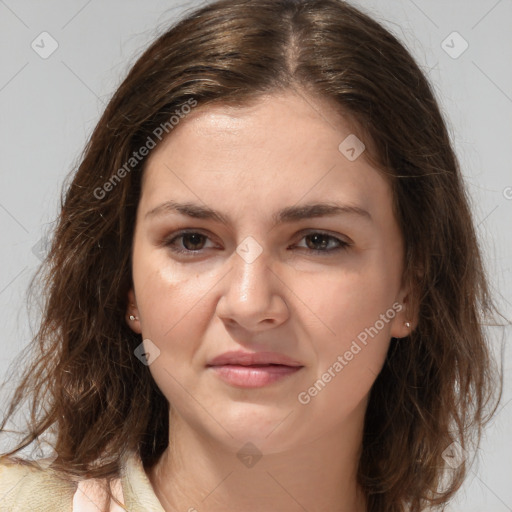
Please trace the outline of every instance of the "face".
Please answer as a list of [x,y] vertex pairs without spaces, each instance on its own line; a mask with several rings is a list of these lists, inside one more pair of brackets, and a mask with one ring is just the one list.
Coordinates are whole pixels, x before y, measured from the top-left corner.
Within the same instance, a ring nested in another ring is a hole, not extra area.
[[[127,322],[140,335],[150,356],[150,372],[176,414],[176,420],[204,435],[237,448],[249,440],[267,452],[278,452],[341,429],[364,414],[369,390],[382,367],[391,337],[407,336],[407,290],[402,289],[403,240],[392,210],[391,186],[366,160],[364,152],[356,158],[360,146],[354,145],[353,128],[328,104],[288,92],[267,96],[250,107],[209,106],[192,111],[150,155],[146,165],[133,242],[133,282],[127,314],[138,318]],[[242,361],[240,357],[210,367],[213,359],[230,351],[240,351],[268,359]]]

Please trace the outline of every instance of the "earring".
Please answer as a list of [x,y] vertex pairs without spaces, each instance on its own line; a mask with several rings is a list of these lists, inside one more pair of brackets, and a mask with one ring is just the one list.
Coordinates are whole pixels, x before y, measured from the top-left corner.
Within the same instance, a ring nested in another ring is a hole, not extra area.
[[130,315],[129,318],[131,321],[138,320],[138,317],[133,316],[135,315]]
[[405,326],[408,328],[410,328],[411,325],[410,322],[406,321],[405,323],[404,321]]

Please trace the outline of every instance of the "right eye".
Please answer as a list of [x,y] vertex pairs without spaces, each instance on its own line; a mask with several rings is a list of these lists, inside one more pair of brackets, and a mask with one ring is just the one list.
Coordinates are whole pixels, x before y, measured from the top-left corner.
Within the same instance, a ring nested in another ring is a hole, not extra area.
[[205,241],[209,238],[205,235],[196,231],[181,231],[164,242],[164,245],[170,248],[174,252],[181,254],[192,255],[200,253],[203,248]]

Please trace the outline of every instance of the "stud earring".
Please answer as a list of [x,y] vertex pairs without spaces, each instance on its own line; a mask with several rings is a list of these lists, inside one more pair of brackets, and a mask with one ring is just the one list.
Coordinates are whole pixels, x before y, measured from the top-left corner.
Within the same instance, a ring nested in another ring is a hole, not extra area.
[[406,321],[405,323],[404,321],[405,326],[408,328],[410,328],[411,325],[410,322]]
[[129,318],[131,321],[138,320],[138,317],[133,316],[135,315],[130,315]]

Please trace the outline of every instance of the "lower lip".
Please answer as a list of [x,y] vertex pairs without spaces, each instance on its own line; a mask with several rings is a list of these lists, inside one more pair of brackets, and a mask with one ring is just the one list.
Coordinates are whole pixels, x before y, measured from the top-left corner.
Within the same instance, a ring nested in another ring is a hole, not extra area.
[[282,365],[256,366],[228,365],[222,365],[220,366],[212,366],[209,368],[213,369],[220,378],[229,384],[240,387],[249,388],[256,388],[265,386],[281,380],[299,371],[302,367],[294,367]]

